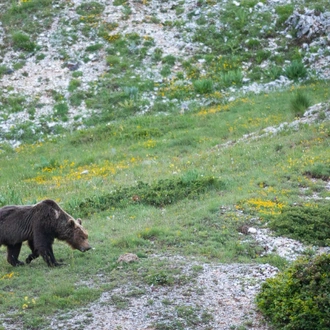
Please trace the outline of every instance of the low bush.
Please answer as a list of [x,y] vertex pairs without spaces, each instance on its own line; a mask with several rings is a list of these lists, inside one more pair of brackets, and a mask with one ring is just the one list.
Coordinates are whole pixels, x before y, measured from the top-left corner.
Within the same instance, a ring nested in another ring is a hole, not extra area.
[[206,177],[189,175],[189,173],[185,176],[181,178],[161,180],[151,184],[145,183],[140,181],[136,186],[119,188],[111,193],[99,196],[94,196],[86,199],[78,205],[78,211],[81,215],[86,215],[108,209],[112,207],[124,207],[130,204],[138,204],[149,205],[157,207],[173,204],[185,198],[196,198],[201,194],[213,189],[223,189],[223,183],[215,178],[207,176]]
[[306,175],[311,177],[312,178],[325,180],[326,181],[330,179],[330,164],[316,163],[315,164],[306,169],[307,170],[303,173]]
[[263,284],[261,290],[256,299],[257,304],[260,310],[267,316],[277,329],[286,330],[308,330],[312,329],[319,330],[325,330],[330,329],[330,255],[322,254],[311,260],[305,259],[298,260],[290,268],[274,277],[266,280]]
[[321,246],[330,245],[330,205],[329,205],[305,206],[288,207],[282,210],[279,216],[278,216],[269,223],[269,227],[277,233],[277,234],[287,236],[304,242],[309,244],[313,244]]

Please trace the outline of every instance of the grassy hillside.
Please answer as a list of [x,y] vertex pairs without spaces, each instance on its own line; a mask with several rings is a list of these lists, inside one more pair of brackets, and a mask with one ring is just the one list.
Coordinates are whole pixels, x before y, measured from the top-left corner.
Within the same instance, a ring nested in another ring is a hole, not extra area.
[[[50,323],[49,317],[85,306],[107,292],[129,283],[137,288],[142,285],[167,286],[171,288],[193,281],[201,269],[196,265],[189,274],[180,274],[180,265],[167,263],[153,255],[194,256],[198,262],[270,264],[283,269],[288,262],[274,253],[265,255],[263,249],[251,236],[242,235],[239,230],[242,226],[266,227],[281,215],[282,210],[296,206],[315,208],[328,207],[330,167],[329,81],[320,78],[302,61],[303,57],[295,43],[289,44],[276,57],[262,50],[267,39],[273,36],[284,42],[279,32],[284,29],[282,20],[294,11],[289,5],[278,6],[275,11],[277,19],[268,35],[261,39],[260,29],[249,30],[259,42],[248,45],[248,52],[243,47],[242,32],[252,23],[261,25],[272,20],[267,13],[249,20],[246,15],[257,3],[244,0],[237,14],[232,4],[226,4],[228,15],[215,13],[211,25],[201,16],[191,41],[204,44],[188,58],[164,53],[155,48],[155,41],[138,34],[109,34],[113,27],[98,19],[104,9],[104,2],[82,3],[60,1],[32,0],[18,4],[1,1],[5,45],[16,50],[16,63],[25,62],[14,71],[22,74],[32,48],[33,61],[43,54],[47,57],[46,50],[37,46],[38,36],[48,30],[57,17],[64,20],[60,13],[68,8],[82,17],[83,24],[68,20],[67,24],[78,39],[84,36],[91,41],[83,54],[88,64],[88,52],[102,52],[108,69],[93,82],[82,81],[84,70],[67,71],[69,84],[61,89],[47,90],[52,100],[50,112],[39,116],[39,109],[44,107],[35,95],[24,97],[4,80],[0,95],[2,106],[0,113],[5,128],[0,133],[0,206],[11,204],[32,204],[46,198],[54,199],[69,213],[82,219],[94,249],[84,254],[71,250],[64,243],[54,242],[54,254],[67,265],[50,270],[40,258],[23,267],[14,268],[6,262],[4,245],[0,249],[0,317],[6,325],[26,329],[46,329]],[[303,66],[298,70],[303,76],[291,77],[291,85],[269,90],[243,93],[244,78],[261,86],[288,72],[288,66],[297,58]],[[184,18],[195,15],[186,8],[184,1],[175,6],[177,20],[163,24],[163,29],[177,28],[184,35],[189,29]],[[215,42],[218,21],[231,26],[226,32],[231,43]],[[127,251],[140,257],[140,263],[119,266],[116,260]],[[186,323],[173,322],[165,328],[155,323],[155,329],[182,329],[195,324],[186,316]],[[318,103],[322,104],[311,121],[304,121],[301,112]],[[212,318],[204,317],[194,328],[202,329],[211,328]],[[123,19],[129,20],[131,3],[121,2]],[[151,64],[161,79],[145,75],[142,70]],[[126,309],[129,296],[113,301],[118,309]],[[61,30],[63,53],[70,48],[65,30]],[[310,238],[306,243],[328,246],[330,241]],[[197,5],[205,12],[218,2],[201,2]],[[262,71],[260,64],[268,59],[275,64]],[[29,41],[15,34],[21,29],[30,37]],[[24,246],[21,251],[22,261],[28,255],[28,247]],[[321,5],[321,1],[307,1],[311,7]],[[245,72],[243,66],[246,61],[253,64]],[[61,59],[63,65],[69,61],[66,53]],[[88,115],[81,115],[82,104]],[[298,101],[302,94],[307,104]],[[289,124],[300,118],[301,122],[295,125]],[[202,52],[204,46],[210,47],[210,51]],[[156,14],[151,22],[158,24]],[[10,66],[5,62],[3,72]],[[4,47],[1,55],[6,60]]]

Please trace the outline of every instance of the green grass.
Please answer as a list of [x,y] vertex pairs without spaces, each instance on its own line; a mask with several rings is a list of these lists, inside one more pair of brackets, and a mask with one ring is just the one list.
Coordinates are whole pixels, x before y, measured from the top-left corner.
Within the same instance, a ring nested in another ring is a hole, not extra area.
[[[1,297],[2,311],[15,310],[14,320],[22,320],[27,327],[33,322],[35,327],[41,327],[46,322],[43,316],[51,314],[57,310],[66,310],[82,306],[98,297],[103,290],[109,289],[99,282],[96,275],[100,272],[111,278],[117,256],[125,252],[143,253],[147,256],[151,252],[189,255],[221,262],[263,262],[259,256],[261,249],[251,241],[242,242],[236,228],[256,215],[264,220],[277,213],[281,204],[289,206],[301,199],[301,186],[307,187],[309,195],[326,192],[323,184],[315,185],[306,173],[308,169],[314,173],[312,163],[325,164],[329,162],[329,121],[302,126],[297,130],[286,129],[277,135],[221,147],[225,142],[238,140],[245,134],[259,131],[265,127],[295,119],[289,107],[293,91],[277,93],[246,97],[218,107],[213,105],[184,115],[148,116],[129,118],[108,124],[101,124],[95,127],[32,145],[26,144],[14,150],[2,146],[0,156],[1,179],[0,196],[1,204],[30,204],[45,198],[54,198],[76,217],[83,216],[84,226],[90,231],[90,240],[95,249],[84,254],[71,250],[64,244],[54,243],[55,255],[65,261],[67,265],[57,269],[48,269],[40,258],[29,265],[18,269],[10,267],[5,260],[5,248],[1,248],[0,270],[1,274],[0,286],[4,292]],[[222,182],[223,186],[206,187],[196,193],[195,198],[174,197],[175,203],[162,203],[161,207],[143,202],[146,193],[156,192],[152,198],[162,198],[162,191],[166,192],[166,183],[174,186],[179,182],[193,182],[198,178],[212,177]],[[142,278],[133,277],[137,284],[141,280],[151,283],[171,286],[176,276],[167,273],[163,267],[156,262]],[[328,84],[302,86],[314,104],[328,98]],[[106,196],[117,199],[121,203],[95,205],[90,212],[86,213],[82,203],[87,200],[100,202]],[[75,289],[81,278],[95,283],[94,288]],[[29,303],[29,316],[23,311],[24,300],[27,295]],[[126,302],[114,298],[114,304],[124,309]],[[267,261],[280,266],[281,260],[268,257]],[[144,182],[143,190],[135,190],[138,181]],[[129,279],[125,272],[120,274],[121,282]],[[237,208],[245,209],[243,218],[237,212]],[[23,247],[22,256],[28,255],[27,247]],[[148,264],[148,258],[144,258],[140,265]],[[191,313],[183,307],[182,313]],[[9,287],[17,288],[13,294]],[[226,212],[220,212],[222,207],[226,208]]]
[[[75,24],[86,34],[101,37],[83,49],[88,54],[102,50],[106,53],[107,72],[85,90],[82,85],[82,71],[75,71],[67,89],[69,93],[50,91],[55,103],[53,116],[43,118],[38,126],[27,119],[0,134],[4,140],[20,139],[24,144],[14,149],[6,143],[0,144],[0,206],[11,204],[32,204],[46,198],[53,198],[75,217],[81,217],[95,249],[82,254],[56,241],[54,245],[55,256],[67,264],[61,268],[48,269],[41,258],[24,267],[12,268],[5,260],[6,248],[0,247],[0,311],[27,329],[47,328],[47,316],[80,308],[97,299],[103,292],[130,283],[138,288],[142,285],[170,287],[193,281],[201,269],[197,266],[184,276],[180,264],[172,264],[149,256],[153,254],[193,256],[197,261],[270,263],[284,270],[286,262],[276,254],[261,257],[262,247],[240,235],[237,228],[257,218],[256,226],[263,226],[297,203],[305,207],[320,208],[320,203],[309,198],[316,194],[321,197],[329,197],[324,181],[329,179],[329,146],[330,126],[323,111],[315,123],[299,125],[296,129],[287,127],[276,135],[264,136],[264,128],[295,120],[295,106],[302,112],[307,106],[329,100],[329,85],[327,81],[306,82],[306,68],[297,58],[296,45],[288,44],[288,49],[275,55],[265,52],[262,36],[273,37],[279,32],[272,29],[261,32],[261,27],[270,23],[272,18],[269,13],[257,15],[248,12],[258,1],[241,1],[239,10],[230,2],[225,6],[226,12],[212,13],[211,21],[200,19],[193,39],[210,47],[210,51],[198,53],[187,60],[173,55],[164,55],[151,38],[144,38],[135,33],[121,36],[117,23],[96,23],[105,8],[96,1],[86,1],[75,9],[85,19]],[[34,0],[20,5],[1,2],[5,7],[1,16],[7,35],[6,45],[13,45],[22,52],[33,51],[35,36],[48,27],[56,13],[48,0]],[[230,88],[242,86],[244,74],[253,81],[271,81],[285,74],[297,84],[277,92],[242,95],[236,92],[234,101],[228,101]],[[28,107],[31,120],[36,116],[37,101],[26,101],[22,95],[0,91],[2,109],[0,119],[4,120]],[[171,328],[179,329],[199,324],[205,327],[212,318],[206,311],[183,305],[176,308],[177,318],[169,319]],[[77,131],[61,127],[69,119],[71,107],[79,107],[84,103],[93,116],[81,118],[86,129]],[[144,70],[144,61],[149,60],[161,70],[162,80],[157,81],[136,73],[135,69]],[[145,294],[138,289],[125,296],[111,295],[111,303],[118,308],[128,308],[130,296]],[[117,256],[127,252],[135,253],[142,257],[139,263],[117,267]],[[278,29],[292,11],[291,4],[276,8]],[[215,23],[220,18],[229,27],[220,32]],[[273,63],[267,70],[259,66],[266,59]],[[244,71],[241,64],[252,59],[252,67]],[[160,322],[154,325],[156,329],[166,329],[168,324]],[[308,230],[308,243],[318,239]],[[23,259],[29,252],[25,244],[21,253]],[[122,14],[126,18],[131,14],[127,5]],[[261,138],[244,139],[253,132]],[[298,95],[308,96],[308,102],[302,102]],[[2,65],[0,75],[6,74],[8,68]],[[29,18],[32,12],[38,19],[32,22]],[[46,123],[54,121],[58,124],[50,128]],[[125,1],[117,0],[114,5],[124,5]],[[291,60],[291,65],[283,66],[286,60]],[[200,1],[202,10],[208,3]],[[25,35],[19,34],[23,24]],[[328,242],[321,236],[322,244]],[[180,72],[173,71],[178,65]],[[176,26],[183,30],[184,24]]]

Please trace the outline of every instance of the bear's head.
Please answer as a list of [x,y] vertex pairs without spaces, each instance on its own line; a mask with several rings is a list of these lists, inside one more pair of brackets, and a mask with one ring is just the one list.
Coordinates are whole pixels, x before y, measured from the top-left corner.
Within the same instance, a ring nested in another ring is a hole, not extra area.
[[82,252],[84,252],[90,250],[91,248],[88,241],[88,234],[86,230],[81,226],[81,220],[75,221],[74,219],[70,219],[68,223],[68,229],[67,233],[69,234],[65,240],[73,249],[77,249]]
[[74,249],[78,249],[79,251],[84,252],[91,249],[88,240],[88,234],[86,230],[82,227],[81,222],[81,218],[76,220],[70,215],[66,212],[55,202],[51,200],[44,200],[35,206],[39,213],[39,217],[44,220],[44,226],[48,226],[48,228],[53,228],[54,232],[54,237],[60,240],[65,241]]

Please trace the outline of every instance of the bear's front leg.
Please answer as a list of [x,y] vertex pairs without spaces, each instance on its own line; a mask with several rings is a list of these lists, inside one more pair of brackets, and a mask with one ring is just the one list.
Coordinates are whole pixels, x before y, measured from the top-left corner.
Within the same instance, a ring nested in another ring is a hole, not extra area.
[[13,266],[20,266],[24,265],[24,263],[18,260],[18,257],[21,249],[22,243],[17,243],[19,244],[11,245],[7,245],[7,261]]
[[34,244],[33,240],[29,240],[28,243],[29,246],[32,252],[28,257],[27,259],[26,257],[26,263],[29,264],[31,263],[31,261],[39,257],[39,254],[37,250],[35,250]]
[[61,266],[62,264],[56,261],[55,257],[53,253],[52,247],[51,246],[49,247],[44,249],[38,250],[40,254],[49,267]]

